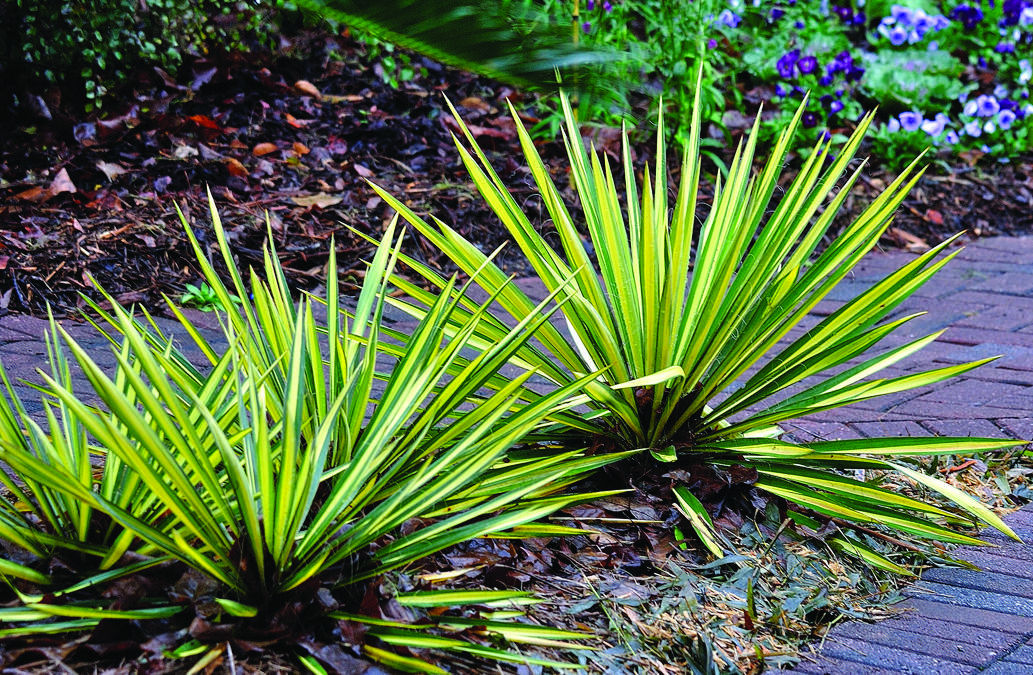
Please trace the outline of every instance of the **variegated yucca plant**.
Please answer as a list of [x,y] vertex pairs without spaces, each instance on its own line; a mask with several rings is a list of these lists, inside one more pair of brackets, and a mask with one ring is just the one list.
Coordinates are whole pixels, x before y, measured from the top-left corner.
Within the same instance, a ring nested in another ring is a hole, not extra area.
[[[437,666],[395,648],[448,650],[523,663],[551,663],[463,637],[476,634],[518,642],[568,645],[581,635],[492,616],[492,607],[533,602],[525,593],[420,591],[398,595],[393,601],[413,609],[439,607],[415,624],[368,616],[342,599],[364,597],[360,585],[391,570],[411,566],[431,553],[478,537],[551,535],[571,529],[533,522],[585,496],[556,493],[583,473],[613,460],[576,451],[509,457],[507,452],[546,418],[571,404],[585,377],[527,403],[520,393],[529,373],[501,384],[497,371],[548,317],[547,311],[522,322],[453,377],[452,365],[475,336],[476,320],[456,317],[464,290],[447,283],[389,370],[377,365],[381,315],[398,244],[390,229],[372,261],[351,315],[340,309],[335,258],[330,256],[325,320],[317,320],[311,299],[293,302],[274,251],[266,249],[263,275],[252,270],[249,288],[238,273],[213,204],[215,232],[232,279],[231,288],[222,282],[184,220],[204,275],[223,308],[219,339],[212,339],[171,303],[181,336],[166,335],[146,312],[138,318],[114,301],[95,324],[109,336],[118,365],[110,375],[60,326],[51,322],[51,376],[44,375],[45,419],[42,424],[28,414],[5,377],[8,397],[0,397],[0,536],[13,552],[0,565],[22,602],[0,609],[3,634],[12,636],[88,630],[104,619],[169,618],[185,608],[158,600],[147,606],[111,609],[89,593],[118,578],[175,560],[216,580],[218,605],[243,626],[260,626],[288,602],[304,602],[332,625],[341,620],[366,623],[364,655],[403,670],[442,672]],[[47,575],[47,559],[62,558],[67,568],[92,572],[68,587]],[[176,345],[179,338],[192,340],[209,364],[196,367]],[[90,385],[91,404],[72,388],[71,364],[80,367]],[[315,591],[341,592],[341,606],[327,614]],[[224,646],[187,643],[181,653],[219,652]],[[499,385],[472,407],[470,396],[490,383]],[[467,604],[484,612],[465,616],[447,609]],[[301,657],[317,672],[320,664],[310,655]]]
[[[882,339],[917,315],[883,321],[957,253],[944,254],[955,237],[912,260],[790,341],[789,334],[879,240],[907,192],[921,176],[915,161],[821,251],[818,247],[866,164],[848,170],[873,116],[867,115],[832,159],[832,140],[819,140],[790,182],[779,185],[803,106],[775,143],[757,175],[753,175],[758,125],[737,149],[723,181],[718,175],[712,206],[696,234],[701,168],[699,116],[694,118],[675,194],[669,198],[663,119],[658,122],[655,173],[636,177],[626,132],[623,139],[623,175],[614,175],[608,159],[585,146],[569,104],[564,100],[570,181],[580,201],[583,221],[572,216],[516,112],[511,111],[523,152],[560,246],[552,246],[522,211],[463,123],[455,144],[477,190],[516,243],[547,290],[561,299],[562,324],[540,323],[535,340],[515,350],[511,363],[564,387],[590,373],[599,374],[584,388],[589,413],[553,416],[557,437],[590,438],[622,448],[648,450],[658,461],[756,468],[756,487],[824,515],[855,522],[873,523],[935,540],[972,542],[954,526],[974,518],[1012,533],[988,508],[946,483],[901,462],[897,458],[987,451],[1015,444],[1001,439],[939,438],[883,438],[794,444],[782,438],[778,424],[798,417],[934,383],[973,369],[991,359],[882,379],[878,373],[934,341],[939,332],[872,354]],[[455,320],[477,319],[475,343],[485,348],[507,333],[507,321],[523,320],[541,310],[479,248],[439,219],[429,223],[376,184],[376,192],[498,302],[487,315],[467,300]],[[693,494],[683,487],[675,489],[676,502],[715,556],[723,550],[708,513]],[[895,472],[944,496],[956,511],[914,499],[880,485],[881,471]],[[424,317],[437,292],[398,278],[410,299],[396,303],[414,316]],[[446,280],[414,259],[404,259],[408,266],[438,290]],[[875,469],[872,480],[858,480],[848,469]]]

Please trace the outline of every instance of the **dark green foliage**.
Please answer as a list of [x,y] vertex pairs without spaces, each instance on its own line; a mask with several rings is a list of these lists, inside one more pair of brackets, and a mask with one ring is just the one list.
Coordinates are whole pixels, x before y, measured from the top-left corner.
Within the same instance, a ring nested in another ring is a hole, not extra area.
[[204,53],[208,44],[218,44],[221,49],[241,47],[245,31],[258,29],[266,15],[279,3],[268,0],[12,0],[0,12],[3,23],[0,44],[0,74],[16,94],[37,93],[47,86],[59,85],[65,97],[64,106],[70,108],[80,105],[88,111],[100,107],[105,92],[123,82],[138,65],[155,65],[173,74],[189,53]]
[[572,42],[572,25],[553,21],[532,3],[519,0],[464,0],[460,2],[433,2],[422,0],[296,0],[297,5],[318,15],[370,34],[381,40],[421,53],[443,63],[524,87],[556,89],[558,71],[565,85],[577,89],[590,89],[599,93],[613,85],[600,67],[606,63],[623,58],[622,53],[602,47],[584,47]]

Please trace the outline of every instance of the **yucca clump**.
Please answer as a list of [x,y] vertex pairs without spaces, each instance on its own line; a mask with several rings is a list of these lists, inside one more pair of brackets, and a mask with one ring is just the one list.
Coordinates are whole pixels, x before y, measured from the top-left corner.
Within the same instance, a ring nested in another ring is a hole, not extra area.
[[[109,376],[62,328],[51,322],[51,376],[45,376],[45,426],[30,417],[7,383],[8,398],[0,398],[0,481],[0,536],[13,552],[0,565],[19,601],[0,609],[9,636],[92,630],[103,619],[154,619],[157,633],[180,631],[193,637],[175,653],[219,655],[227,639],[306,644],[341,643],[340,622],[352,624],[351,641],[298,656],[313,669],[329,654],[362,655],[401,669],[440,672],[440,668],[396,648],[449,650],[524,663],[551,663],[498,648],[490,640],[537,643],[578,639],[580,635],[491,616],[492,607],[533,603],[526,593],[505,591],[452,593],[423,588],[382,598],[412,615],[409,621],[369,613],[381,598],[379,577],[452,545],[497,534],[543,536],[569,529],[532,522],[584,497],[556,491],[616,457],[582,457],[578,451],[508,460],[506,452],[551,415],[568,406],[582,379],[526,403],[521,390],[529,374],[503,383],[496,372],[549,316],[546,311],[520,324],[453,378],[449,370],[474,336],[475,322],[456,316],[463,291],[448,283],[388,372],[378,369],[379,322],[398,245],[391,228],[375,254],[352,313],[340,309],[335,259],[330,257],[325,321],[316,320],[311,298],[294,304],[273,250],[266,250],[264,274],[252,271],[248,287],[237,272],[213,204],[211,214],[233,289],[222,282],[184,221],[207,281],[220,307],[221,339],[211,340],[170,302],[184,336],[196,343],[209,365],[196,367],[146,313],[140,319],[114,301],[95,324],[110,337],[118,367]],[[146,588],[192,587],[192,603],[177,589],[168,597],[105,597],[111,583],[150,576]],[[82,369],[100,405],[87,405],[72,387],[71,363]],[[472,407],[467,401],[490,381],[499,385]],[[475,624],[485,639],[481,644],[465,637]],[[472,606],[469,617],[455,611]]]
[[[952,527],[973,517],[1011,533],[991,511],[949,485],[897,461],[901,457],[987,451],[1015,444],[999,439],[895,438],[796,444],[781,439],[780,422],[848,404],[935,383],[982,365],[986,360],[885,379],[876,374],[934,341],[938,333],[872,355],[882,339],[914,317],[882,321],[956,254],[944,254],[953,237],[893,273],[786,345],[785,337],[877,243],[904,197],[921,175],[915,162],[821,251],[817,249],[865,165],[846,173],[873,117],[867,115],[832,159],[832,140],[819,140],[788,185],[778,183],[803,107],[775,143],[757,175],[753,175],[757,126],[737,149],[724,180],[718,177],[712,206],[696,237],[696,213],[701,171],[699,97],[675,196],[669,201],[663,118],[658,123],[655,173],[637,180],[626,133],[623,140],[623,180],[614,176],[608,159],[585,147],[568,102],[564,99],[566,147],[571,178],[584,216],[575,222],[515,111],[512,115],[526,160],[561,245],[554,249],[525,216],[464,124],[455,145],[478,190],[515,241],[546,288],[559,296],[566,331],[550,323],[540,324],[535,340],[515,352],[512,365],[541,373],[558,387],[594,373],[584,392],[590,415],[553,415],[559,437],[593,437],[605,445],[649,451],[658,462],[721,468],[745,465],[756,487],[826,516],[880,525],[937,540],[973,542]],[[489,345],[505,332],[505,315],[521,320],[539,310],[485,254],[442,221],[427,222],[379,187],[373,186],[403,217],[497,300],[492,314],[480,317],[476,330],[479,345]],[[858,480],[840,469],[892,470],[948,498],[964,515],[897,494],[874,481]],[[688,489],[675,489],[677,503],[713,553],[721,554],[706,509]],[[412,299],[397,303],[414,316],[424,316],[434,294],[398,279]],[[404,262],[439,289],[445,280],[416,260]],[[476,309],[467,301],[465,318]]]

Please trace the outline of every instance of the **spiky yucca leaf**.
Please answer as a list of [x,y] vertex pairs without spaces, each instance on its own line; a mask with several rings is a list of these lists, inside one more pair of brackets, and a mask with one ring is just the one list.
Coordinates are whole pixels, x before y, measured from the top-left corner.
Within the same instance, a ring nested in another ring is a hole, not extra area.
[[[935,383],[974,368],[991,359],[878,380],[876,374],[935,340],[935,333],[870,356],[881,340],[914,316],[880,323],[957,253],[944,254],[954,237],[906,264],[787,344],[778,345],[878,241],[905,195],[921,174],[913,163],[820,253],[817,248],[865,164],[846,174],[872,118],[867,115],[832,160],[831,141],[820,140],[774,206],[771,202],[804,106],[776,141],[758,174],[753,176],[757,126],[738,148],[696,241],[694,229],[701,164],[698,90],[696,113],[684,154],[677,193],[669,203],[662,116],[658,123],[655,173],[636,180],[626,133],[623,146],[625,214],[609,159],[585,147],[566,98],[566,143],[571,179],[584,213],[584,222],[576,225],[518,116],[512,111],[524,155],[561,244],[553,248],[522,212],[464,124],[456,145],[479,193],[509,232],[547,289],[560,292],[565,331],[550,322],[539,326],[537,340],[516,351],[512,364],[537,371],[561,387],[588,372],[601,372],[584,390],[590,407],[603,414],[569,420],[568,433],[609,439],[626,448],[649,448],[658,459],[755,464],[761,472],[758,487],[842,519],[880,524],[935,539],[970,540],[950,532],[950,515],[874,486],[854,484],[833,470],[858,464],[855,451],[764,443],[785,420]],[[475,343],[486,348],[506,329],[503,315],[525,317],[536,304],[476,247],[439,219],[428,223],[383,189],[373,188],[413,226],[497,299],[496,316],[481,316]],[[991,450],[1016,444],[1000,439],[941,439],[928,446],[896,438],[878,449],[882,457]],[[909,478],[942,494],[969,515],[1012,534],[989,510],[936,479],[905,471]],[[423,316],[434,294],[399,279],[412,299],[397,304],[414,316]],[[444,282],[434,271],[407,257],[405,263],[436,286]],[[900,465],[873,459],[866,466],[903,471]],[[695,529],[709,539],[707,523],[700,517]],[[595,260],[581,238],[587,230]],[[784,392],[801,383],[805,388],[786,397]]]

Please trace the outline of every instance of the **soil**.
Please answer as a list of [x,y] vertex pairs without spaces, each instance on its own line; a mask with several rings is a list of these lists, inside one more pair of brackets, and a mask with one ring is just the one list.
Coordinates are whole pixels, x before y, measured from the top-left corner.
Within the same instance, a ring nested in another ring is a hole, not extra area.
[[[504,85],[411,56],[417,77],[396,87],[389,86],[383,63],[346,35],[306,34],[294,37],[279,51],[198,59],[177,82],[160,71],[141,73],[100,116],[83,119],[63,115],[54,95],[48,120],[20,120],[0,150],[0,313],[45,314],[48,303],[60,315],[75,314],[83,294],[96,298],[98,285],[123,302],[160,306],[162,293],[175,298],[199,279],[176,208],[177,204],[203,243],[210,243],[205,189],[212,190],[242,267],[259,261],[268,223],[288,277],[301,289],[319,284],[333,239],[347,281],[358,279],[371,246],[349,228],[377,237],[393,213],[366,183],[372,179],[422,214],[437,216],[489,251],[506,241],[503,229],[477,196],[459,160],[450,135],[457,128],[443,101],[446,95],[454,103],[533,222],[549,228],[521,157],[505,99],[527,112],[533,101]],[[1011,163],[971,166],[935,163],[907,200],[883,244],[917,249],[964,229],[972,236],[1033,233],[1033,157]],[[857,212],[893,178],[875,168],[846,201],[844,219]],[[542,141],[540,150],[568,198],[561,143]],[[407,251],[434,266],[447,270],[447,261],[413,236]],[[499,260],[509,272],[526,271],[512,246]],[[614,134],[586,129],[604,148],[615,144]],[[644,137],[636,149],[639,163],[649,157],[651,141]],[[523,122],[532,126],[538,119],[522,111]]]

